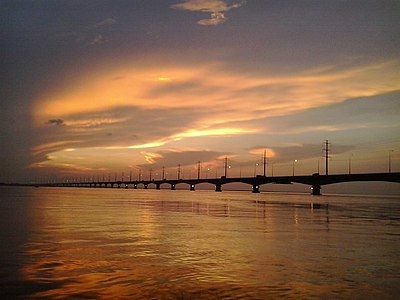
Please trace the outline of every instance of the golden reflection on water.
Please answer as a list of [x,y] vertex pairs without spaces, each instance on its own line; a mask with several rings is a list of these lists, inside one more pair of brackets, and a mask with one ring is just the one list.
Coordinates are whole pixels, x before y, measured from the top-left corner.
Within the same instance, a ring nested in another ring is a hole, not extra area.
[[[197,298],[245,297],[256,298],[276,297],[371,296],[386,296],[395,288],[390,284],[398,278],[392,270],[398,256],[392,250],[398,246],[398,241],[382,239],[383,232],[398,233],[398,223],[392,227],[387,227],[388,220],[374,219],[374,227],[355,216],[346,217],[347,212],[331,206],[317,209],[310,204],[310,197],[267,194],[255,195],[243,193],[224,193],[176,191],[40,189],[33,191],[30,201],[32,224],[30,239],[24,246],[25,261],[20,270],[24,280],[43,287],[29,296],[59,298],[73,297],[84,298]],[[328,214],[332,220],[332,214],[336,216],[334,231],[327,231]],[[382,240],[380,244],[369,245],[371,233]],[[323,203],[336,200],[328,197],[322,197],[318,200]],[[379,278],[385,277],[386,289],[379,285]],[[374,218],[374,213],[370,211],[369,219]],[[373,258],[384,261],[372,262]],[[362,250],[370,245],[368,252]]]

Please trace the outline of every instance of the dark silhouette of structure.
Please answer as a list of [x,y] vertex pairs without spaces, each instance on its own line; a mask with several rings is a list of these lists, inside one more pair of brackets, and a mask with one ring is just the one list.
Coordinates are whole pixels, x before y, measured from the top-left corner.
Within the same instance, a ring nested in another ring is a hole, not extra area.
[[[181,179],[179,174],[180,168],[178,170],[178,179],[168,179],[164,178],[160,180],[156,180],[150,177],[150,180],[132,180],[96,181],[88,182],[84,181],[70,182],[61,182],[37,184],[7,184],[10,185],[24,186],[63,187],[95,188],[130,188],[137,189],[140,184],[145,189],[152,185],[159,190],[162,184],[169,184],[171,190],[175,190],[177,184],[185,184],[189,185],[191,191],[194,191],[197,184],[206,183],[215,185],[215,191],[221,192],[223,184],[234,183],[243,183],[251,185],[253,193],[259,193],[261,184],[289,184],[296,183],[305,184],[311,186],[311,195],[321,195],[321,187],[325,185],[337,183],[363,181],[376,181],[395,182],[400,183],[400,172],[382,173],[347,174],[321,175],[317,173],[312,175],[300,176],[266,176],[258,175],[251,177],[228,178],[226,175],[219,178],[208,178],[186,179]],[[227,158],[225,158],[225,175],[227,170]]]

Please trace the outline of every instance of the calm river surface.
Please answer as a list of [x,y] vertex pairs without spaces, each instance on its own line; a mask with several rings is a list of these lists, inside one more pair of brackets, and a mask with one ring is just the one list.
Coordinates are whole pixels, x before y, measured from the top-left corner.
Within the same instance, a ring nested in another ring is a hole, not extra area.
[[353,196],[314,196],[294,194],[235,192],[149,190],[48,188],[0,188],[0,297],[5,298],[128,298],[132,299],[149,298],[176,299],[251,298],[261,299],[281,297],[302,298],[332,297],[347,298],[396,298],[400,293],[400,198]]

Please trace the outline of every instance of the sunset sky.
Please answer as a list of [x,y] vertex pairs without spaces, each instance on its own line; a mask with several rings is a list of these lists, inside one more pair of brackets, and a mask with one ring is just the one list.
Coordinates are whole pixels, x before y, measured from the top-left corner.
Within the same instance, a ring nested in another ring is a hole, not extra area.
[[181,164],[185,175],[195,175],[195,164],[201,160],[204,171],[210,169],[208,176],[222,175],[222,158],[228,155],[233,175],[253,176],[256,163],[261,163],[263,149],[268,149],[269,162],[276,175],[291,175],[294,159],[297,174],[311,174],[317,171],[318,161],[323,168],[322,150],[324,140],[329,139],[332,148],[331,167],[333,173],[348,173],[348,161],[351,156],[353,172],[387,172],[389,152],[392,157],[392,170],[400,170],[400,1],[287,1],[249,0],[245,1],[211,0],[50,1],[41,0],[25,1],[0,1],[1,32],[0,181],[29,180],[40,177],[100,176],[130,171],[147,173],[150,168],[156,171],[165,166],[171,177],[175,177],[177,164]]

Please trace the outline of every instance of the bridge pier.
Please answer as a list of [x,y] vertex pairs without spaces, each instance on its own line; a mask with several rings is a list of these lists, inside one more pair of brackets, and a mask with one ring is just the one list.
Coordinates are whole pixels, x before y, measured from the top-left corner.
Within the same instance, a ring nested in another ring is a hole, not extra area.
[[148,189],[148,185],[146,184],[144,184],[144,189]]
[[194,184],[190,184],[190,191],[195,191],[195,185]]
[[175,184],[171,184],[171,190],[175,190],[176,189]]
[[312,184],[311,190],[311,194],[314,195],[321,195],[321,186],[317,184],[313,185]]
[[260,193],[259,186],[258,184],[254,184],[252,189],[252,193]]
[[222,192],[222,185],[220,184],[216,184],[216,186],[215,191],[218,192]]
[[118,183],[117,188],[121,188],[121,184]]
[[137,189],[137,184],[134,184],[133,189]]
[[160,190],[160,184],[156,184],[156,189],[159,190]]

